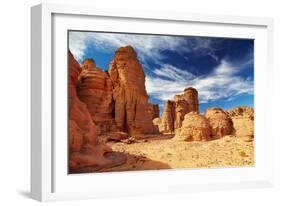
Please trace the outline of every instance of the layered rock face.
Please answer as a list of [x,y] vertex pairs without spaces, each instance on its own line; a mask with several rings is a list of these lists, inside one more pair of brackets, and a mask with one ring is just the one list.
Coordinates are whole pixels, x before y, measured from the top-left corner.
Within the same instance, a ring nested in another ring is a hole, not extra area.
[[186,88],[183,94],[179,95],[175,95],[173,101],[170,100],[166,101],[163,113],[161,120],[155,121],[155,125],[157,123],[158,128],[161,133],[174,133],[176,129],[180,128],[185,115],[190,112],[198,112],[199,109],[198,94],[197,90],[193,88]]
[[[174,131],[174,115],[175,111],[174,102],[169,100],[165,102],[165,104],[163,114],[161,118],[161,121],[158,123],[162,124],[157,127],[159,127],[159,131],[163,133],[173,133]],[[161,126],[161,130],[160,128]]]
[[205,116],[208,120],[210,124],[212,132],[212,137],[215,138],[219,138],[232,133],[233,129],[233,124],[231,119],[227,113],[220,108],[208,108],[205,112]]
[[175,95],[174,100],[174,109],[175,107],[174,116],[174,129],[180,128],[182,126],[182,122],[184,119],[185,114],[186,114],[190,112],[198,112],[199,108],[198,93],[196,89],[192,88],[187,88],[184,90],[184,94],[180,95]]
[[249,139],[253,139],[254,137],[254,112],[253,108],[249,107],[236,107],[232,109],[227,111],[227,112],[231,118],[233,123],[233,129],[234,127],[233,134],[236,135],[238,137],[243,137]]
[[96,165],[105,165],[110,162],[104,156],[105,153],[111,151],[110,148],[100,143],[99,142],[97,137],[98,133],[98,129],[92,120],[90,113],[88,111],[86,104],[80,101],[77,95],[76,88],[77,86],[79,73],[81,72],[81,68],[74,58],[70,52],[68,53],[69,57],[69,82],[68,86],[69,114],[69,153],[69,161],[70,169],[76,169],[80,167]]
[[109,74],[113,87],[113,99],[115,107],[114,110],[114,119],[118,130],[120,131],[129,133],[130,135],[139,134],[149,134],[156,133],[157,131],[156,127],[153,125],[151,115],[149,111],[148,95],[145,89],[145,75],[142,67],[137,58],[136,51],[130,46],[120,48],[116,51],[115,56],[110,65]]
[[176,133],[174,138],[175,140],[186,141],[206,141],[211,139],[211,137],[212,131],[209,123],[206,117],[195,112],[189,112],[189,113],[185,115],[184,120],[182,123],[182,127],[176,130]]
[[141,66],[138,61],[137,56],[133,48],[129,46],[125,47],[121,47],[116,51],[115,56],[110,65],[109,71],[103,71],[99,68],[97,68],[94,60],[88,59],[84,60],[81,66],[82,71],[79,76],[79,80],[77,86],[77,93],[80,100],[86,104],[94,122],[98,127],[101,134],[116,132],[125,132],[130,135],[137,134],[148,134],[157,133],[157,128],[153,125],[152,120],[157,117],[159,117],[159,109],[158,105],[148,103],[148,96],[145,87],[145,75]]
[[102,134],[103,133],[116,130],[114,122],[112,115],[114,107],[113,100],[113,89],[112,82],[107,72],[100,69],[96,67],[95,60],[85,59],[81,66],[82,70],[80,74],[77,89],[77,93],[80,100],[87,104],[87,107],[91,115],[94,122],[99,128]]

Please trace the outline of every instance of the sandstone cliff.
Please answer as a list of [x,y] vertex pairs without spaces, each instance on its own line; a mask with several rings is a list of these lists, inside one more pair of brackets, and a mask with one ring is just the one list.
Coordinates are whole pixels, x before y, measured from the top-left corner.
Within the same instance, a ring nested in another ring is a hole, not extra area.
[[149,111],[150,104],[148,102],[148,97],[147,93],[145,89],[145,75],[142,67],[137,58],[137,54],[131,46],[128,46],[119,48],[116,52],[115,56],[110,65],[108,73],[113,85],[113,99],[115,107],[114,108],[114,119],[118,130],[120,131],[129,133],[130,135],[139,134],[150,134],[158,132],[156,128],[152,122],[152,117]]
[[233,134],[236,135],[238,137],[240,137],[245,138],[250,140],[254,138],[254,112],[253,108],[249,107],[236,107],[232,109],[227,111],[227,112],[231,118],[233,123],[233,129],[234,127]]
[[152,122],[154,118],[159,117],[159,109],[158,105],[148,103],[148,96],[145,87],[145,75],[142,67],[137,58],[137,54],[131,46],[126,46],[118,49],[115,54],[114,58],[111,63],[108,71],[104,71],[97,67],[94,60],[90,59],[86,59],[82,62],[77,85],[77,94],[79,99],[86,104],[88,109],[95,124],[97,125],[99,134],[116,134],[118,136],[120,132],[124,132],[130,135],[139,134],[150,134],[158,132],[158,128],[154,126]]
[[108,132],[116,130],[113,117],[112,115],[114,107],[113,96],[113,89],[112,82],[107,72],[100,69],[96,67],[94,60],[88,59],[83,61],[81,66],[82,70],[79,76],[79,79],[77,87],[77,93],[80,100],[86,103],[88,109],[91,115],[94,122],[99,128],[102,133]]
[[78,77],[81,71],[81,69],[79,65],[73,57],[69,51],[68,55],[69,73],[68,95],[69,105],[69,129],[69,163],[70,169],[76,169],[80,167],[96,165],[106,165],[111,162],[105,158],[104,154],[112,149],[98,142],[98,129],[92,120],[90,113],[88,111],[87,107],[84,103],[80,101],[77,95],[76,89],[78,81]]

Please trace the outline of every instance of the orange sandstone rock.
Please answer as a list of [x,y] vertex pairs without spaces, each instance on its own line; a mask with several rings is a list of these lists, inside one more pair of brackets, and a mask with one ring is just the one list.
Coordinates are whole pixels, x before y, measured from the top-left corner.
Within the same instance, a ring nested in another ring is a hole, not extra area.
[[205,112],[205,116],[208,120],[210,124],[212,131],[212,137],[215,138],[219,138],[232,133],[233,129],[233,124],[231,119],[225,111],[224,111],[220,108],[207,108]]
[[179,95],[175,95],[174,100],[174,105],[175,109],[174,113],[174,129],[180,128],[182,126],[182,122],[184,119],[185,114],[186,114],[190,112],[198,112],[199,108],[198,95],[198,93],[196,89],[190,87],[185,89],[183,94]]
[[165,133],[170,134],[174,132],[174,128],[175,110],[175,105],[173,101],[169,100],[167,100],[165,104],[165,105],[162,117],[161,118],[161,126],[162,130],[159,130],[163,133]]
[[150,115],[152,120],[159,117],[159,108],[158,104],[153,104],[149,103],[148,106],[148,112]]
[[179,95],[175,95],[173,101],[170,100],[166,101],[162,117],[161,118],[161,123],[162,125],[157,127],[161,128],[163,129],[159,132],[166,133],[174,133],[176,129],[180,128],[182,125],[182,121],[184,120],[184,116],[190,112],[198,112],[199,109],[198,94],[197,90],[193,88],[185,88],[184,93]]
[[92,120],[91,116],[87,109],[87,106],[82,102],[81,102],[77,96],[76,88],[79,74],[81,72],[81,68],[72,55],[69,51],[69,82],[68,86],[69,116],[69,161],[70,169],[76,169],[80,167],[96,165],[105,165],[111,162],[105,158],[103,154],[112,150],[108,147],[99,143],[98,138],[98,129]]
[[159,132],[161,133],[165,133],[164,130],[161,118],[160,117],[156,117],[158,118],[153,119],[153,124],[157,127]]
[[148,95],[145,89],[145,75],[142,67],[137,58],[137,54],[131,46],[128,46],[119,48],[116,52],[115,56],[110,65],[110,68],[108,72],[113,86],[113,100],[115,104],[114,111],[114,117],[117,128],[119,131],[126,132],[130,135],[139,134],[149,134],[156,133],[157,131],[156,127],[153,125],[151,115],[149,111]]
[[95,61],[91,59],[87,59],[83,61],[82,66],[81,65],[82,70],[79,76],[79,79],[77,87],[77,93],[80,100],[86,103],[88,109],[94,122],[99,128],[102,134],[103,133],[111,131],[115,131],[116,129],[112,115],[114,107],[113,96],[113,89],[112,82],[107,72],[100,69],[96,67]]
[[234,127],[233,134],[236,135],[238,137],[240,137],[245,138],[250,140],[254,138],[254,110],[253,108],[244,106],[245,107],[236,107],[232,109],[227,111],[227,112],[231,118],[233,123],[233,129]]
[[191,112],[187,114],[186,114],[182,123],[182,127],[176,130],[176,133],[174,138],[175,140],[186,141],[206,141],[211,139],[211,129],[210,125],[208,121],[204,116],[199,114],[195,112]]

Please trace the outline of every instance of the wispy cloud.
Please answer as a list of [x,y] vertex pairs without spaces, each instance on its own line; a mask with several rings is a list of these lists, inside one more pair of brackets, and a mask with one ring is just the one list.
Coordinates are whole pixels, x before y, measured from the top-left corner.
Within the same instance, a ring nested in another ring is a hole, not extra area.
[[167,50],[179,53],[190,53],[192,52],[198,55],[202,54],[209,55],[216,58],[212,50],[212,42],[209,38],[191,37],[187,39],[181,37],[175,36],[147,35],[145,35],[110,33],[86,32],[74,31],[69,32],[69,47],[74,56],[78,61],[82,60],[87,48],[89,45],[94,46],[98,49],[102,50],[105,52],[116,49],[122,46],[129,45],[133,46],[137,51],[138,55],[140,59],[144,64],[147,59],[152,59],[156,62],[160,61],[166,56],[163,56],[162,52]]
[[187,81],[193,78],[195,78],[195,76],[191,73],[186,70],[180,69],[176,67],[169,64],[163,64],[161,68],[154,69],[152,72],[157,75],[157,76],[166,78],[171,80],[182,81]]
[[[147,76],[146,81],[146,87],[149,94],[162,101],[172,99],[175,95],[183,92],[184,88],[189,87],[193,87],[197,89],[199,93],[199,99],[201,103],[206,102],[210,102],[215,100],[224,99],[229,99],[241,94],[253,94],[253,80],[248,78],[244,79],[240,76],[238,74],[241,68],[223,60],[218,67],[215,68],[212,72],[207,75],[196,77],[190,73],[187,75],[184,70],[177,68],[176,67],[176,71],[182,71],[182,73],[176,73],[180,75],[168,75],[172,78],[167,79],[163,79],[162,73],[156,72],[157,76],[155,77]],[[163,71],[166,75],[174,72],[175,68],[166,66],[162,69],[158,69],[153,71]]]

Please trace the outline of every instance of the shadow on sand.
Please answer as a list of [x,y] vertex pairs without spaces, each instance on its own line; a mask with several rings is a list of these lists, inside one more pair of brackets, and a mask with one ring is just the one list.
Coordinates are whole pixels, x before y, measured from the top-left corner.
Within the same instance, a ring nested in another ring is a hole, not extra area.
[[112,160],[113,164],[104,166],[105,167],[97,166],[93,166],[85,167],[70,171],[70,174],[89,173],[111,172],[129,171],[150,170],[169,169],[171,168],[168,164],[153,160],[150,159],[144,156],[137,155],[133,155],[128,153],[122,152],[115,152],[111,153],[108,153],[107,158]]

